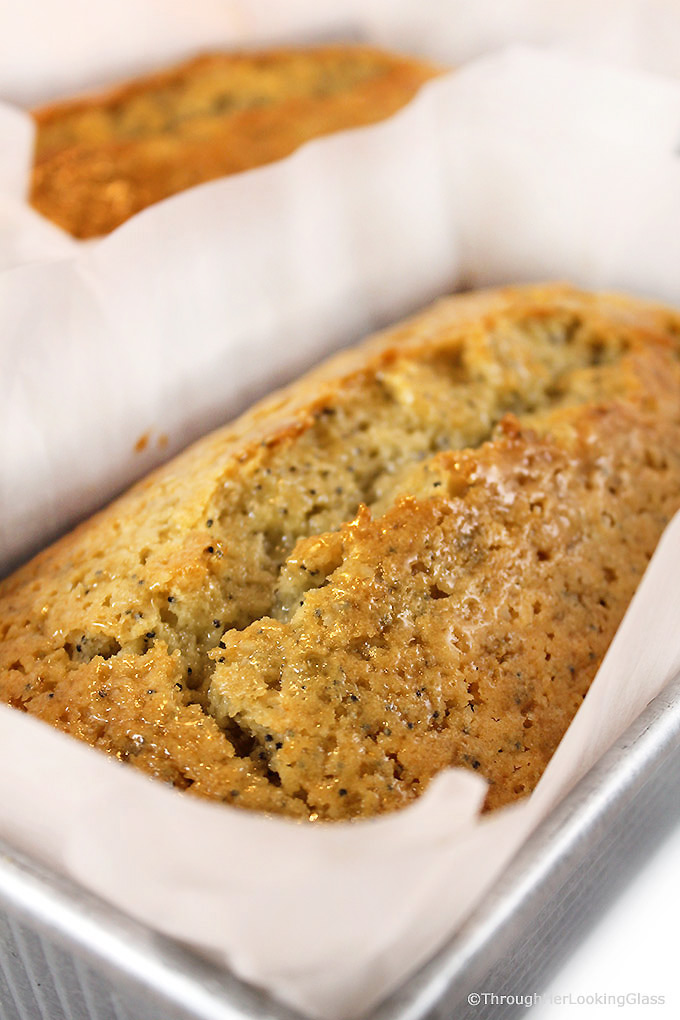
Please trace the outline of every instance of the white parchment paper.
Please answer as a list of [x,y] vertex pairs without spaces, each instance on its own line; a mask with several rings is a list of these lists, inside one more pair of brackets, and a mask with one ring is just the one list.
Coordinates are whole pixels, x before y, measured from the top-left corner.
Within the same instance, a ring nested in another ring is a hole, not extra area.
[[[257,396],[337,347],[459,285],[562,276],[584,285],[625,289],[679,303],[680,169],[675,151],[680,127],[680,82],[598,66],[581,57],[517,50],[490,56],[427,86],[409,107],[384,124],[314,142],[279,164],[191,190],[147,210],[101,241],[77,244],[33,214],[24,201],[31,138],[27,119],[11,105],[0,110],[0,149],[11,154],[0,180],[0,554],[4,570],[209,426],[223,422]],[[352,825],[306,826],[233,811],[171,791],[16,712],[0,708],[0,834],[155,927],[212,956],[309,1014],[334,1020],[359,1014],[407,976],[462,920],[539,820],[679,668],[680,519],[664,539],[591,691],[531,800],[477,820],[485,786],[477,775],[454,771],[440,776],[416,805],[396,815]],[[237,37],[245,6],[253,16],[259,4],[214,7]],[[146,55],[143,34],[126,41],[133,61]],[[123,43],[114,32],[113,59],[123,60]],[[282,31],[298,27],[294,19],[265,25]],[[132,452],[140,435],[149,437],[143,453]],[[76,82],[76,56],[67,71]]]
[[600,58],[628,68],[680,75],[680,8],[675,0],[406,0],[252,0],[94,0],[61,0],[57,6],[46,0],[23,0],[0,9],[0,98],[32,104],[111,81],[122,75],[141,72],[194,51],[210,48],[355,38],[460,65],[487,52],[518,43],[549,46],[569,53]]

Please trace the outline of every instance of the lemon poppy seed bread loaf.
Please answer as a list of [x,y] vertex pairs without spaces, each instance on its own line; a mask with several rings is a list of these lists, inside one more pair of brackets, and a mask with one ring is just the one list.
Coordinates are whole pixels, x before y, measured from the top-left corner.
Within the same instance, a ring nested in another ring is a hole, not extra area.
[[310,139],[339,130],[374,123],[403,107],[438,70],[431,64],[367,47],[346,45],[237,54],[209,54],[121,86],[103,95],[63,102],[34,111],[37,131],[31,202],[37,210],[76,237],[83,239],[105,234],[145,207],[194,185],[265,164],[285,156]]
[[534,286],[452,297],[340,356],[190,448],[0,585],[0,699],[177,787],[228,804],[315,819],[346,819],[396,809],[419,795],[438,771],[452,765],[475,770],[489,782],[487,808],[506,803],[531,791],[585,695],[666,523],[680,505],[680,319],[667,310],[622,297],[585,294],[562,286]]

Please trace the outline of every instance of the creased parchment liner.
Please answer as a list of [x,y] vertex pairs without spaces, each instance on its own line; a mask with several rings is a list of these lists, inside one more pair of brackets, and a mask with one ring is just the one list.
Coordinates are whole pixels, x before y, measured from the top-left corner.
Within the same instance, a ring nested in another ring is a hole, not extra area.
[[[277,166],[196,189],[146,211],[101,243],[78,246],[29,213],[20,197],[25,123],[12,111],[4,111],[0,131],[14,134],[15,169],[2,182],[4,272],[0,273],[1,358],[0,502],[3,562],[10,563],[159,460],[162,434],[172,450],[326,351],[460,283],[565,276],[587,285],[643,291],[680,304],[679,261],[680,171],[673,149],[680,120],[680,88],[673,82],[601,69],[572,59],[518,52],[490,58],[431,85],[412,106],[384,125],[312,144]],[[331,1019],[358,1015],[407,976],[462,919],[540,818],[679,669],[680,517],[667,532],[587,699],[531,799],[478,821],[485,784],[472,773],[441,774],[418,803],[396,815],[353,825],[307,826],[236,812],[169,790],[16,712],[0,709],[0,832],[12,843],[64,871],[145,922],[213,956],[305,1012]],[[151,439],[144,455],[132,456],[135,439],[146,431]]]

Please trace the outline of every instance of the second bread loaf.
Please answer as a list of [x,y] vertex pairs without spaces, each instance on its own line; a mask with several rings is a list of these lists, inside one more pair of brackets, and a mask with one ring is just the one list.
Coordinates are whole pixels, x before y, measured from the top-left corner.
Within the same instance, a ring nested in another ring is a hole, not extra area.
[[33,207],[76,237],[85,239],[107,233],[143,208],[196,184],[281,159],[312,138],[343,129],[374,123],[400,109],[437,70],[431,64],[361,46],[335,46],[304,49],[282,49],[250,54],[210,54],[123,85],[105,94],[56,104],[36,111],[37,138],[31,197]]

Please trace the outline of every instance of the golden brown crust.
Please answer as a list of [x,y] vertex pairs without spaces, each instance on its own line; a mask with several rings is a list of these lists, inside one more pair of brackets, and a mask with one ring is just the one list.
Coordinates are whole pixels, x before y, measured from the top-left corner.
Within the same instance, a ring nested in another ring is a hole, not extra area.
[[0,698],[169,782],[208,798],[305,817],[346,818],[397,808],[417,795],[449,763],[477,769],[490,783],[490,808],[531,791],[579,705],[667,521],[680,505],[680,321],[674,313],[639,301],[537,285],[452,298],[327,363],[181,455],[0,584]]
[[130,82],[101,95],[52,105],[34,112],[37,134],[31,201],[36,209],[78,238],[104,235],[146,206],[196,184],[281,159],[312,137],[381,120],[402,107],[437,70],[430,64],[359,46],[337,46],[312,49],[287,49],[251,54],[208,54],[171,69]]

